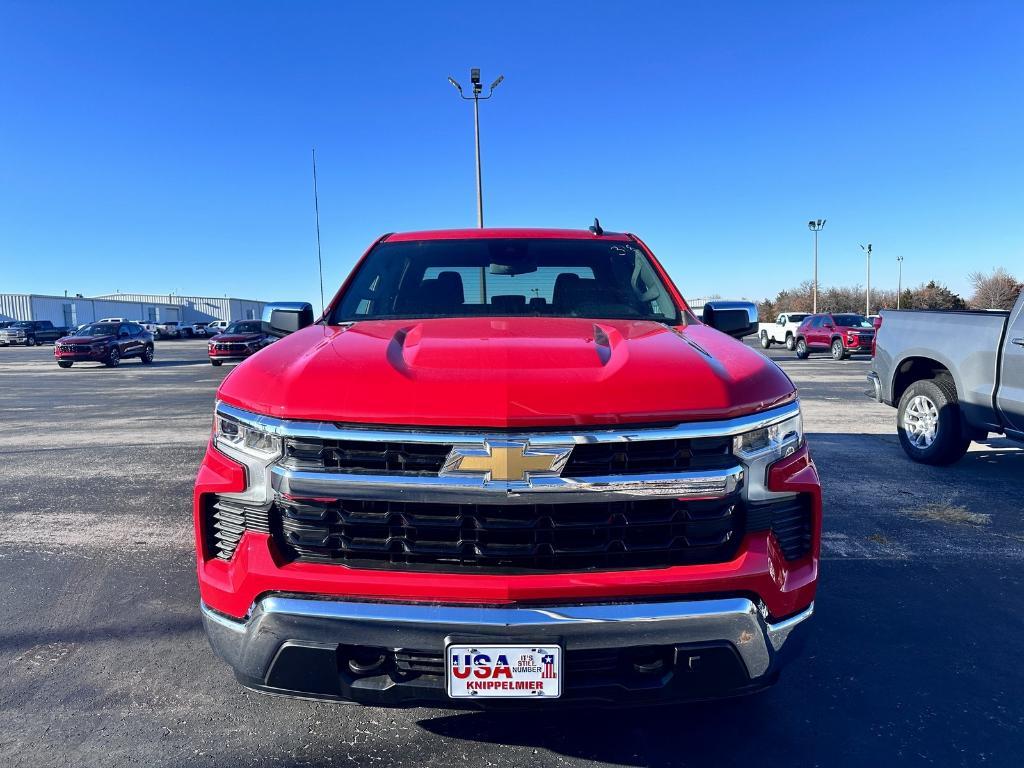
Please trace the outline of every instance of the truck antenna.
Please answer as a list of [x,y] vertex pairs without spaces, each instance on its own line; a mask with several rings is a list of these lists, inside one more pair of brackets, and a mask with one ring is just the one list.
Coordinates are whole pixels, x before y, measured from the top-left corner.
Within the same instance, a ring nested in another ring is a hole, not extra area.
[[600,236],[604,234],[604,231],[601,226],[598,218],[595,217],[593,225],[589,227],[589,231],[596,236]]
[[321,246],[318,198],[316,155],[315,146],[312,151],[313,181],[316,229],[317,247],[320,286],[321,306],[321,314],[325,311]]

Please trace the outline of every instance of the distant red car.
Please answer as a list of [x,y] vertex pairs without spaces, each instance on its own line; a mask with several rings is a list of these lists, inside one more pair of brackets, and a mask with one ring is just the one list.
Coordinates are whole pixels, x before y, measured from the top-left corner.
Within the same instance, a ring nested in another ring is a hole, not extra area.
[[257,319],[249,321],[238,321],[231,324],[220,334],[211,338],[208,345],[208,355],[212,366],[220,366],[225,361],[245,359],[269,344],[274,339],[266,331],[263,323]]
[[137,323],[127,322],[98,322],[83,327],[55,341],[54,355],[59,367],[70,368],[76,362],[94,362],[101,363],[108,367],[117,367],[124,358],[138,357],[143,364],[152,364],[154,357],[154,340],[152,335]]
[[829,351],[834,360],[842,360],[855,353],[870,354],[876,330],[871,321],[859,314],[840,314],[822,313],[809,315],[797,329],[795,350],[798,358],[806,359],[812,351]]

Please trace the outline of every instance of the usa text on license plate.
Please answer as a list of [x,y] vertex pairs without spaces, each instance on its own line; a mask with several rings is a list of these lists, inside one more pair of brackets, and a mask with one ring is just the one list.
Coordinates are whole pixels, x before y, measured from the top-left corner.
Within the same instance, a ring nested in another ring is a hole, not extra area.
[[562,649],[556,645],[463,645],[451,644],[446,649],[447,694],[453,698],[556,698],[561,694],[562,664]]

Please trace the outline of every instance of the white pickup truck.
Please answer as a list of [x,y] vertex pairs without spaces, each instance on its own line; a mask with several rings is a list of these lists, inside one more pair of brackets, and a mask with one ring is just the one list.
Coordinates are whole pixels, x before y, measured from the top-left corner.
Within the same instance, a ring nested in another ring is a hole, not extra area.
[[790,313],[780,313],[775,322],[759,324],[758,333],[761,345],[765,349],[769,348],[773,343],[785,344],[787,349],[791,350],[795,349],[795,341],[796,331],[801,323],[810,313],[802,312]]

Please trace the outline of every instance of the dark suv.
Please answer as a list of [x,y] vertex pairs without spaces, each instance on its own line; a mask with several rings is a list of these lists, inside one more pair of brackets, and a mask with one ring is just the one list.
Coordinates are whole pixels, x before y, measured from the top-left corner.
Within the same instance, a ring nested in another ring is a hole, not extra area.
[[268,334],[263,323],[259,320],[249,320],[233,322],[221,333],[211,338],[208,345],[208,355],[212,366],[220,366],[224,361],[245,359],[269,344],[275,339]]
[[842,360],[854,353],[871,353],[875,332],[873,324],[862,315],[846,313],[840,314],[823,313],[809,315],[797,329],[795,350],[798,358],[806,359],[812,351],[829,351],[834,360]]
[[123,323],[95,323],[81,327],[70,336],[63,337],[56,342],[54,354],[60,368],[70,368],[76,362],[98,362],[110,367],[117,367],[124,358],[139,357],[144,364],[152,364],[154,357],[154,342],[153,335],[136,322]]

